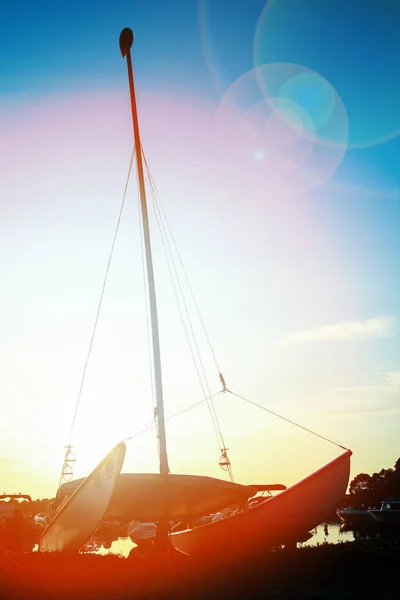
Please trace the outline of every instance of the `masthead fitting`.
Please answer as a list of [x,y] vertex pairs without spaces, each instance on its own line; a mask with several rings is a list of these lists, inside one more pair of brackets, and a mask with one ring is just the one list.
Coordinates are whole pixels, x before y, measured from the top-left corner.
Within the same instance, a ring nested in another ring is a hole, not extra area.
[[128,53],[133,43],[134,38],[134,34],[130,28],[124,28],[121,32],[120,34],[119,41],[120,50],[123,58],[124,57],[128,54]]

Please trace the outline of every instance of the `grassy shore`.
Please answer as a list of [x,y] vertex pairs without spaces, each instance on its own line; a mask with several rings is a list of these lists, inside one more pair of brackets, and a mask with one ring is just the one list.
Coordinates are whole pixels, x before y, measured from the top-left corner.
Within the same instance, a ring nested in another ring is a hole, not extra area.
[[19,598],[26,600],[66,598],[91,600],[116,599],[172,598],[189,600],[216,599],[241,599],[288,598],[307,599],[324,598],[335,599],[362,598],[393,599],[398,598],[398,567],[400,563],[400,546],[398,542],[384,543],[362,541],[302,548],[289,552],[272,552],[243,563],[225,566],[192,560],[188,558],[160,562],[128,559],[113,555],[103,556],[86,554],[67,556],[60,554],[17,553],[3,550],[1,554],[0,598],[13,600]]

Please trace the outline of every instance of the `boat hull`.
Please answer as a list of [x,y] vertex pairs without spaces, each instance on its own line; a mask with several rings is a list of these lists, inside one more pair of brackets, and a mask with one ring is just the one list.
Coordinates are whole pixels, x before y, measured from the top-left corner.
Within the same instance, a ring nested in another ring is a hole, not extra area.
[[338,510],[337,514],[341,520],[344,524],[350,527],[359,528],[373,524],[374,524],[374,520],[372,516],[368,510],[352,511],[352,512],[344,510]]
[[171,534],[171,542],[175,548],[190,555],[207,558],[218,555],[219,561],[223,558],[247,556],[251,553],[281,545],[292,544],[304,538],[305,533],[319,524],[336,509],[345,494],[349,479],[351,450],[349,450],[306,478],[277,495],[241,513],[213,523]]
[[396,526],[400,525],[400,510],[372,510],[369,511],[371,515],[375,520],[376,522],[387,525],[396,525]]
[[[158,521],[166,518],[175,521],[199,518],[206,514],[213,513],[224,507],[240,502],[244,502],[257,493],[257,487],[237,484],[231,482],[209,477],[192,475],[178,474],[163,475],[152,473],[121,473],[118,478],[106,512],[107,518],[127,522],[135,521],[146,522]],[[61,487],[58,494],[58,503],[62,501],[73,493],[84,480],[81,479],[65,483]]]
[[84,545],[95,531],[103,518],[124,461],[126,447],[123,441],[112,449],[109,453],[80,485],[56,513],[40,537],[39,542],[39,552],[53,552],[57,551],[76,552]]

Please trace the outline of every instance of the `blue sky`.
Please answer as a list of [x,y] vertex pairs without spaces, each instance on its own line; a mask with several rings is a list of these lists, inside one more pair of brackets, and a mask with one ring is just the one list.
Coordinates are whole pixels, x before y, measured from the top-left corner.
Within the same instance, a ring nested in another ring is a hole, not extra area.
[[[400,42],[396,31],[400,8],[389,0],[362,1],[274,0],[203,0],[92,2],[38,2],[11,2],[2,12],[0,44],[1,226],[2,247],[1,396],[8,399],[9,417],[3,424],[0,454],[9,485],[50,496],[58,476],[126,175],[132,141],[125,63],[118,51],[120,29],[131,26],[135,34],[133,58],[145,150],[210,336],[230,388],[353,449],[352,475],[390,467],[398,457],[400,347],[399,342],[400,288],[399,85]],[[121,436],[129,435],[151,420],[151,401],[135,188],[133,184],[118,239],[96,342],[77,420],[76,445],[83,475]],[[219,408],[239,480],[246,478],[297,480],[330,458],[301,437],[231,401],[228,412],[222,400]],[[165,269],[153,224],[167,415],[202,397],[180,327]],[[221,475],[216,465],[216,444],[205,413],[171,426],[171,469]],[[154,438],[127,454],[127,469],[156,469]],[[201,345],[213,392],[220,388],[204,340]],[[287,450],[275,466],[264,457],[284,439]],[[248,438],[265,451],[252,458]],[[110,398],[122,408],[109,417]]]

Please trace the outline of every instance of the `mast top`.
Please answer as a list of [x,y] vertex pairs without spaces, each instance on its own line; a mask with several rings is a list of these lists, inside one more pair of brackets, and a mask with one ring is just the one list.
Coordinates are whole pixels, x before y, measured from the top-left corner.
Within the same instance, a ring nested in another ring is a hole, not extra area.
[[133,43],[134,38],[134,34],[130,28],[124,28],[121,32],[120,34],[119,41],[120,50],[122,55],[122,57],[124,57],[128,54]]

